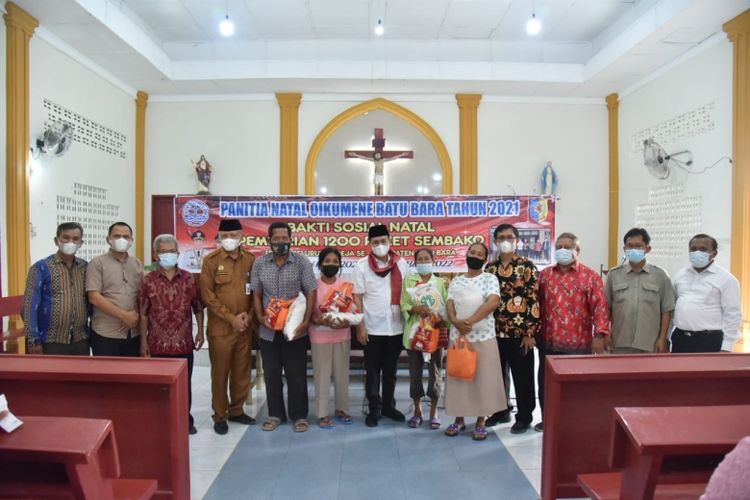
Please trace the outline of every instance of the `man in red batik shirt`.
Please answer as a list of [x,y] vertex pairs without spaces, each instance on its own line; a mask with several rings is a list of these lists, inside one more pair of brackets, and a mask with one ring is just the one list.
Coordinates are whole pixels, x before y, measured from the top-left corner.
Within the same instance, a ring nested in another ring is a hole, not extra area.
[[[141,285],[139,303],[140,307],[141,357],[186,358],[188,365],[188,412],[192,403],[191,388],[191,381],[193,365],[193,351],[200,349],[204,342],[203,325],[203,309],[197,285],[191,273],[176,267],[179,255],[177,241],[173,235],[163,234],[154,239],[153,249],[159,265],[158,269],[149,273],[144,277]],[[197,431],[192,416],[189,412],[189,432],[194,435]],[[197,325],[197,334],[194,342],[192,317],[194,313]]]
[[[573,233],[563,233],[556,239],[555,250],[556,265],[545,268],[539,275],[538,285],[539,289],[538,294],[541,311],[539,334],[539,348],[538,391],[540,406],[543,411],[544,399],[545,356],[552,354],[603,354],[609,342],[610,323],[608,307],[602,279],[596,271],[578,262],[580,250],[578,239]],[[538,431],[544,430],[541,421],[533,428]]]

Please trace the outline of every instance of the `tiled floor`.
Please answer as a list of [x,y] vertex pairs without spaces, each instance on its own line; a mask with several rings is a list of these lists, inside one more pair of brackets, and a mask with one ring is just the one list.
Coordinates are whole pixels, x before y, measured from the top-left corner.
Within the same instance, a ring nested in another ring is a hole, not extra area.
[[[522,435],[509,434],[510,424],[496,426],[486,442],[474,442],[469,431],[453,439],[427,428],[411,429],[405,424],[384,419],[376,429],[366,428],[361,410],[364,394],[361,377],[353,377],[350,386],[350,412],[354,417],[354,425],[325,430],[317,428],[317,415],[310,414],[311,429],[307,433],[295,434],[288,423],[273,432],[264,432],[257,426],[249,427],[230,423],[230,432],[223,437],[214,433],[210,416],[210,384],[208,367],[196,366],[193,377],[194,415],[199,432],[190,438],[191,492],[194,499],[386,499],[509,499],[518,500],[538,498],[541,464],[541,434],[531,430]],[[397,396],[399,409],[411,413],[407,378],[400,375]],[[262,392],[254,391],[254,405],[246,406],[246,413],[259,416],[259,423],[266,414]],[[452,420],[440,411],[444,428]],[[310,409],[314,408],[313,389],[310,382]],[[537,408],[534,422],[540,420]]]

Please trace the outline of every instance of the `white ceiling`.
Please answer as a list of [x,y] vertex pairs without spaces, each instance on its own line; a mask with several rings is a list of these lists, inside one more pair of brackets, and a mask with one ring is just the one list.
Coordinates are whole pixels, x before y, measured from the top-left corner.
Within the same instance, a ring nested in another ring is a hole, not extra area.
[[[625,89],[722,30],[721,24],[750,7],[750,0],[533,0],[536,14],[544,26],[538,37],[528,37],[524,27],[532,12],[532,0],[14,0],[41,21],[38,35],[126,88],[143,90],[152,94],[236,94],[293,91],[309,92],[446,94],[464,92],[517,96],[596,98]],[[218,24],[227,14],[235,24],[235,35],[228,39],[219,35]],[[378,19],[382,19],[387,32],[381,38],[372,34]]]

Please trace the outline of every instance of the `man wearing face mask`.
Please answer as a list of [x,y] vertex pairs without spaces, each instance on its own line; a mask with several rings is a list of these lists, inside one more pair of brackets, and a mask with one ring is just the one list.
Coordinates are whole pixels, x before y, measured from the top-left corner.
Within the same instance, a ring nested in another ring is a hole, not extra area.
[[[518,434],[526,432],[532,421],[532,413],[535,409],[534,360],[535,335],[538,329],[540,311],[537,294],[538,288],[537,280],[538,274],[536,266],[529,260],[516,254],[516,244],[519,240],[518,230],[511,224],[501,224],[495,228],[494,239],[499,251],[498,258],[487,267],[486,272],[495,275],[499,281],[501,298],[500,305],[494,312],[496,336],[504,379],[506,397],[509,393],[511,371],[518,407],[516,421],[511,428],[511,433]],[[510,421],[510,402],[508,397],[508,409],[495,413],[486,420],[486,427]]]
[[[402,337],[404,327],[400,304],[403,277],[407,275],[408,267],[405,261],[391,249],[388,228],[383,225],[374,225],[369,228],[368,234],[370,254],[356,263],[354,271],[354,301],[360,311],[364,311],[364,320],[357,326],[357,339],[364,347],[366,377],[365,390],[369,405],[369,413],[366,418],[366,425],[370,427],[377,426],[381,415],[399,422],[406,421],[403,413],[396,409],[394,396],[398,361],[402,347]],[[382,372],[382,398],[380,388]]]
[[137,299],[143,275],[143,265],[140,260],[128,254],[133,242],[132,229],[126,222],[117,222],[110,226],[107,239],[110,249],[107,253],[93,258],[87,267],[86,288],[89,301],[93,306],[91,345],[93,354],[104,356],[125,356],[136,357],[140,355],[139,318]]
[[[290,225],[283,222],[274,222],[269,226],[268,235],[272,252],[259,258],[252,270],[250,286],[254,293],[253,299],[256,315],[261,319],[260,336],[260,346],[263,362],[269,418],[261,425],[264,431],[273,431],[287,419],[287,409],[284,405],[282,371],[287,381],[288,417],[292,420],[294,432],[305,432],[310,428],[307,419],[309,405],[307,389],[307,330],[311,320],[316,293],[317,283],[310,261],[303,255],[290,251],[292,233]],[[297,298],[301,291],[306,297],[307,305],[302,323],[294,330],[292,339],[288,340],[282,331],[275,330],[265,312],[272,298],[284,300]]]
[[58,225],[54,242],[59,251],[35,263],[28,271],[22,313],[26,341],[27,353],[32,354],[89,355],[88,306],[85,289],[87,262],[74,256],[83,242],[83,227],[74,221]]
[[[556,241],[554,257],[557,263],[541,271],[539,275],[539,289],[538,293],[541,310],[539,336],[539,350],[538,389],[540,408],[544,408],[544,379],[546,355],[577,354],[604,354],[610,331],[609,312],[602,280],[599,273],[579,262],[580,246],[578,239],[574,234],[565,232],[559,235]],[[533,428],[538,431],[544,430],[541,421]]]
[[[200,300],[197,284],[190,272],[177,268],[179,254],[177,239],[172,234],[163,234],[156,237],[153,244],[153,249],[160,268],[148,274],[143,279],[139,296],[140,326],[140,349],[142,357],[153,357],[186,359],[188,367],[188,411],[191,406],[191,382],[193,367],[193,350],[199,350],[204,343],[203,326],[203,306]],[[197,433],[192,416],[188,412],[189,434]],[[193,313],[197,323],[197,337],[193,341]]]
[[673,281],[676,298],[676,303],[673,322],[675,327],[671,336],[672,352],[731,352],[734,345],[740,336],[739,329],[742,319],[739,282],[735,277],[715,262],[718,251],[718,244],[715,238],[705,234],[697,234],[689,242],[689,257],[691,266],[683,268],[676,272]]
[[255,259],[251,253],[241,248],[243,233],[240,221],[236,219],[222,219],[218,229],[220,248],[204,258],[200,276],[201,298],[208,310],[207,332],[211,365],[211,384],[214,431],[222,436],[228,432],[227,420],[246,425],[254,424],[255,420],[242,410],[250,388],[250,377],[251,323],[253,316],[250,277]]
[[644,228],[633,228],[626,233],[623,239],[626,262],[611,269],[608,273],[605,285],[605,290],[610,311],[612,324],[611,335],[612,352],[616,354],[661,353],[669,352],[668,343],[668,335],[672,312],[675,304],[674,293],[670,279],[665,271],[646,261],[646,255],[651,251],[650,236]]

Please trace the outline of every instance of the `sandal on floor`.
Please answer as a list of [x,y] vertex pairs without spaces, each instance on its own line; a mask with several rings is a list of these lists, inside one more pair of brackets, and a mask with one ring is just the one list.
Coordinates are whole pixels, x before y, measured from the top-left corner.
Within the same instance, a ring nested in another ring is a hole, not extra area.
[[485,427],[481,426],[479,427],[475,427],[473,434],[472,439],[476,441],[482,441],[486,439],[488,434],[488,433]]
[[351,425],[352,423],[352,417],[346,413],[342,411],[337,410],[334,415],[334,419],[338,422],[344,425]]
[[304,419],[300,419],[296,421],[295,420],[293,428],[294,432],[298,432],[299,433],[308,431],[309,427],[309,423]]
[[261,426],[262,431],[274,431],[281,423],[281,419],[277,417],[269,417]]
[[422,416],[415,415],[410,418],[408,422],[408,426],[411,428],[416,428],[420,427],[423,421],[423,420]]
[[430,429],[431,429],[435,430],[440,428],[441,426],[441,422],[439,418],[437,417],[432,417],[430,420]]
[[319,427],[322,429],[329,430],[333,430],[335,426],[334,422],[328,417],[324,417],[319,420]]
[[456,436],[461,432],[466,429],[465,425],[460,425],[453,423],[446,428],[445,433],[448,436],[452,436],[450,437]]

